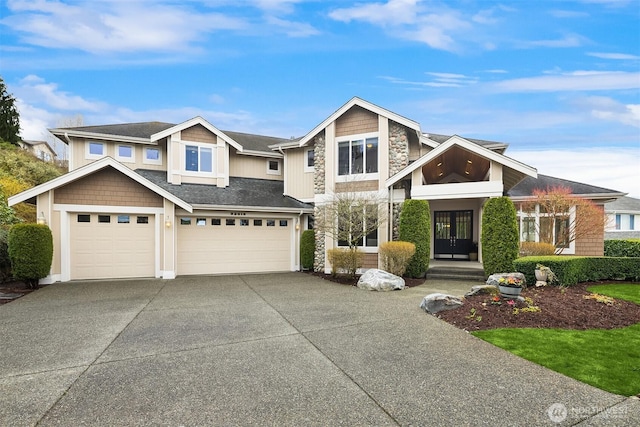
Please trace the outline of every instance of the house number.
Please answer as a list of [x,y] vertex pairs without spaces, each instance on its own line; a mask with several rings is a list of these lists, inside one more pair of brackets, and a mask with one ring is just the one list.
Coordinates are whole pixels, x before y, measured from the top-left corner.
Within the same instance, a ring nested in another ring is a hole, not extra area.
[[232,212],[231,215],[234,216],[246,216],[246,213],[244,212]]

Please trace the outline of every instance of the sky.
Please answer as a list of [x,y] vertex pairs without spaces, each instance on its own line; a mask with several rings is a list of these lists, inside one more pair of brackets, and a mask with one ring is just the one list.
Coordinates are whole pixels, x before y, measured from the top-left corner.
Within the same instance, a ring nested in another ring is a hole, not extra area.
[[18,104],[23,139],[54,141],[47,128],[149,121],[179,123],[200,115],[220,129],[288,138],[303,136],[355,95],[419,123],[423,132],[461,136],[509,143],[508,156],[537,168],[538,173],[609,188],[640,198],[640,0],[529,0],[515,1],[469,0],[436,1],[404,0],[355,1],[285,0],[8,0],[0,2],[0,75]]

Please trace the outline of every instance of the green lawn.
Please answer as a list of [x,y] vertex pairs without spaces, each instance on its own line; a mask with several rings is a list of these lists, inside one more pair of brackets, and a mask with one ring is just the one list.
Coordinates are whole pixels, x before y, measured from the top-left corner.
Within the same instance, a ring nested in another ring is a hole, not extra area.
[[[590,330],[584,331],[553,329],[539,329],[529,328],[515,329],[509,328],[472,332],[478,337],[521,357],[586,383],[610,392],[627,396],[640,394],[640,323],[624,328],[609,330]],[[612,284],[589,287],[590,291],[617,298],[630,300],[640,304],[640,284]]]

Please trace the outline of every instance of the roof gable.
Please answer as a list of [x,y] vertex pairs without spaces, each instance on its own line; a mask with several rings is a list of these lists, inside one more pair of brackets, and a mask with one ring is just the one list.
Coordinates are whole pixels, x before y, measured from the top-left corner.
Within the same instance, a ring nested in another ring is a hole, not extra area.
[[201,125],[209,131],[221,138],[226,142],[241,152],[243,151],[243,146],[203,118],[198,116],[184,122],[151,135],[150,140],[154,142],[167,137],[175,133],[189,128],[196,125]]

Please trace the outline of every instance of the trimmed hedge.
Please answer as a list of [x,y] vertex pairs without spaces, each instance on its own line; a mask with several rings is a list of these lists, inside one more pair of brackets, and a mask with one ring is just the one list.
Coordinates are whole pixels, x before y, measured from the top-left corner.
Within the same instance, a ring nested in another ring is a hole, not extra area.
[[528,283],[535,283],[535,272],[536,264],[542,264],[551,269],[557,277],[559,284],[563,286],[568,286],[583,282],[589,282],[607,280],[631,280],[636,281],[640,280],[640,257],[599,257],[545,256],[533,257],[520,258],[514,261],[514,269],[524,274]]
[[407,277],[420,278],[425,277],[427,271],[429,267],[430,251],[430,240],[431,220],[429,203],[424,200],[409,199],[404,201],[400,215],[398,228],[399,240],[415,244],[415,253],[409,262],[405,274]]
[[300,255],[301,265],[303,269],[308,270],[313,269],[315,248],[315,234],[314,230],[306,230],[302,232],[300,243]]
[[628,239],[626,240],[605,240],[604,245],[604,255],[610,257],[640,257],[640,239]]
[[379,251],[381,261],[382,269],[390,273],[401,277],[405,272],[409,262],[415,253],[415,244],[410,242],[398,241],[391,241],[380,244]]
[[482,233],[481,237],[482,247],[482,256],[484,271],[486,276],[498,273],[505,273],[513,270],[513,261],[518,258],[519,250],[519,240],[516,209],[512,201],[507,197],[490,198],[485,205],[482,220]]
[[52,262],[53,252],[53,240],[51,231],[46,225],[34,224],[18,224],[11,227],[8,236],[8,249],[12,267],[13,276],[24,281],[33,288],[37,287],[39,279],[46,277],[49,274]]

